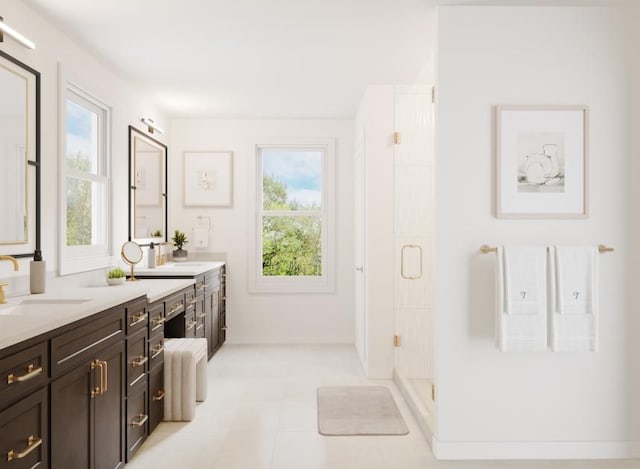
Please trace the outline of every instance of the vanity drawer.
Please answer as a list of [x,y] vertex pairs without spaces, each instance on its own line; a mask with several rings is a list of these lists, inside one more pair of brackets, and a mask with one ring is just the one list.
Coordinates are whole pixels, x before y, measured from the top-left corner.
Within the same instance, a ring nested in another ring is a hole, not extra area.
[[181,292],[172,296],[168,298],[164,301],[165,305],[165,311],[166,313],[165,317],[167,321],[168,321],[179,314],[185,311],[185,296],[184,292]]
[[43,388],[18,402],[4,411],[0,413],[0,468],[23,468],[48,467],[48,419],[47,396],[46,388]]
[[164,358],[164,337],[161,333],[152,337],[149,341],[149,351],[150,363],[149,368],[152,368],[163,362]]
[[126,437],[127,447],[126,454],[128,462],[145,440],[148,433],[149,418],[148,405],[148,388],[146,380],[138,392],[127,398],[126,409],[127,434]]
[[148,321],[148,316],[146,308],[146,300],[143,299],[131,304],[127,305],[126,321],[127,327],[126,331],[127,335],[133,334],[142,329],[147,327]]
[[189,305],[193,303],[195,296],[195,292],[194,287],[189,287],[189,288],[185,290],[185,296],[186,306],[189,307]]
[[149,434],[151,434],[158,424],[163,420],[164,414],[164,400],[165,396],[164,383],[164,364],[159,364],[161,365],[152,368],[150,372],[149,381],[149,395],[151,396],[149,404]]
[[20,399],[39,387],[46,384],[48,376],[48,351],[47,342],[41,342],[33,346],[0,359],[0,408],[4,408],[7,405]]
[[127,396],[133,392],[134,388],[137,389],[145,379],[149,364],[148,365],[149,357],[147,347],[147,343],[148,337],[146,328],[133,336],[128,338],[126,347],[127,365]]
[[163,332],[164,328],[165,316],[165,307],[164,302],[159,302],[148,306],[147,310],[149,317],[149,331],[150,335],[158,334]]
[[69,331],[51,339],[51,370],[52,378],[55,378],[82,365],[93,357],[95,353],[118,341],[124,340],[125,320],[125,306],[119,306],[98,315],[95,319],[91,319]]
[[194,284],[195,292],[195,297],[200,296],[204,294],[205,284],[205,275],[200,275],[195,278],[195,286]]
[[192,338],[196,337],[196,328],[197,322],[195,318],[195,307],[189,312],[185,313],[185,332],[184,337],[188,338]]

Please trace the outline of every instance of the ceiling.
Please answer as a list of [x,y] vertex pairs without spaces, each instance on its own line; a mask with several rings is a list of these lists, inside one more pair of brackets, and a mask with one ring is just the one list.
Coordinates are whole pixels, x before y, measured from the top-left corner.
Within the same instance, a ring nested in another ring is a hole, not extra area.
[[182,0],[173,2],[160,0],[24,0],[29,5],[94,54],[116,69],[123,77],[143,87],[163,111],[174,117],[349,118],[353,116],[367,84],[397,84],[414,82],[429,59],[430,17],[433,11],[429,0]]

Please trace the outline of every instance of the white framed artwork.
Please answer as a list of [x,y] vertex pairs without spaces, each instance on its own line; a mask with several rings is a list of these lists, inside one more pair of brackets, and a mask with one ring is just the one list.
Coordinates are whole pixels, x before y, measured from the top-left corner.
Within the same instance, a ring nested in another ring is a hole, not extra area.
[[496,218],[588,218],[588,108],[584,106],[496,106]]
[[231,207],[233,202],[232,198],[233,192],[233,153],[229,151],[203,151],[199,152],[184,152],[184,206]]

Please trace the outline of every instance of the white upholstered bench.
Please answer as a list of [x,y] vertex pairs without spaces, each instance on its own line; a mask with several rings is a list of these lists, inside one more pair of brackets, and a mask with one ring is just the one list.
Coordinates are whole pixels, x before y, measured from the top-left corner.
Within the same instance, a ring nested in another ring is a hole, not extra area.
[[207,389],[207,340],[202,338],[183,338],[181,339],[166,339],[164,353],[164,376],[165,384],[164,421],[191,421],[195,416],[195,401],[206,401]]

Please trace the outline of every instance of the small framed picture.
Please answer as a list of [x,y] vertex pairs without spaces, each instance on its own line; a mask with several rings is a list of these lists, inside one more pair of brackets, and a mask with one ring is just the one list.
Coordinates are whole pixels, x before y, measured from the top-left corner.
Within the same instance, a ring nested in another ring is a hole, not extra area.
[[233,176],[232,151],[205,151],[201,152],[184,152],[184,206],[232,207],[233,199]]
[[584,106],[496,106],[496,217],[501,218],[588,218],[588,108]]

